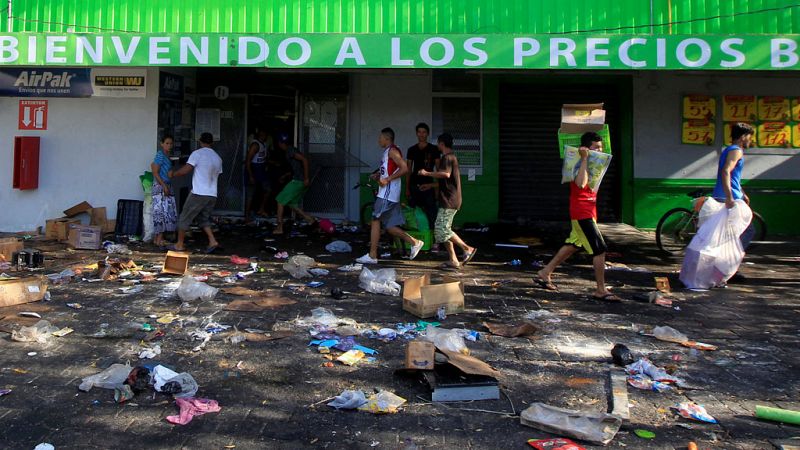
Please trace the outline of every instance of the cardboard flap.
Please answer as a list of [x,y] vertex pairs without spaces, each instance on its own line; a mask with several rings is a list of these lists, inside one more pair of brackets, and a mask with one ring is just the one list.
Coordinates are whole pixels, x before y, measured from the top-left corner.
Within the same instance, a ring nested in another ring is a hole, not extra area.
[[403,287],[403,291],[402,295],[404,299],[417,299],[422,296],[421,291],[421,287],[430,285],[430,275],[428,274],[422,275],[424,276],[414,278],[410,278],[404,281]]
[[464,294],[464,285],[461,281],[460,279],[452,277],[447,276],[443,276],[442,279],[443,279],[443,283],[458,283],[462,294]]
[[183,275],[188,270],[189,254],[188,252],[168,251],[166,255],[161,273]]
[[562,107],[561,123],[582,124],[605,124],[605,112],[603,109],[603,103],[596,103],[594,104],[564,104]]
[[463,285],[459,282],[451,282],[447,283],[433,285],[423,286],[420,290],[425,301],[430,304],[446,303],[450,297],[463,296]]
[[88,202],[84,201],[80,203],[71,207],[63,212],[66,217],[73,217],[85,212],[89,212],[92,208],[92,206]]
[[448,357],[448,363],[456,367],[465,373],[475,375],[482,375],[500,379],[503,375],[498,371],[492,368],[489,364],[474,357],[461,354],[461,353],[443,350],[439,349]]

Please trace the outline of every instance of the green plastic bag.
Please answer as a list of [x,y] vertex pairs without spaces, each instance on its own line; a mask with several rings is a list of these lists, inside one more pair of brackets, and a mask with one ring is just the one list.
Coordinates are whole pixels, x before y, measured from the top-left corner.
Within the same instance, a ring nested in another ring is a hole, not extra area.
[[151,193],[152,188],[154,181],[153,173],[149,171],[145,171],[144,174],[139,176],[144,192],[147,194]]

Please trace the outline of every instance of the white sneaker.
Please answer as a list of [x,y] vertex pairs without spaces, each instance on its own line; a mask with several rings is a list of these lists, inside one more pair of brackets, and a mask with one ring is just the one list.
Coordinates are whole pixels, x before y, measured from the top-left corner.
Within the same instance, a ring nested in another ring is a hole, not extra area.
[[356,262],[362,264],[378,264],[378,260],[372,258],[368,253],[356,259]]
[[410,253],[409,260],[413,260],[418,254],[424,245],[426,243],[420,239],[416,244],[411,247]]

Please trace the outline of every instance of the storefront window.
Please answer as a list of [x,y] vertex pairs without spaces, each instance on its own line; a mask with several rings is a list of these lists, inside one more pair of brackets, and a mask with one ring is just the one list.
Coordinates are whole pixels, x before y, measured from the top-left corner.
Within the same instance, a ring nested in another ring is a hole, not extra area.
[[460,167],[464,169],[464,174],[473,173],[477,175],[482,175],[481,117],[482,119],[481,88],[481,80],[479,75],[448,71],[444,72],[435,71],[433,77],[433,97],[432,111],[433,119],[432,128],[435,135],[446,132],[452,135],[454,139],[454,150],[459,160]]

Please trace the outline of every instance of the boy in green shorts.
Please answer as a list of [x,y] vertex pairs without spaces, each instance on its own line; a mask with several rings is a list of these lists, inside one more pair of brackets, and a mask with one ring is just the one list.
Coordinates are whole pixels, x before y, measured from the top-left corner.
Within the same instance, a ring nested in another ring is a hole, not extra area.
[[317,220],[312,217],[299,208],[300,203],[310,184],[308,159],[296,148],[289,145],[289,136],[283,132],[278,139],[278,147],[285,152],[290,164],[292,172],[292,179],[276,197],[277,207],[277,225],[273,232],[274,235],[281,235],[284,233],[283,226],[283,218],[286,205],[305,219],[309,224],[313,225]]

